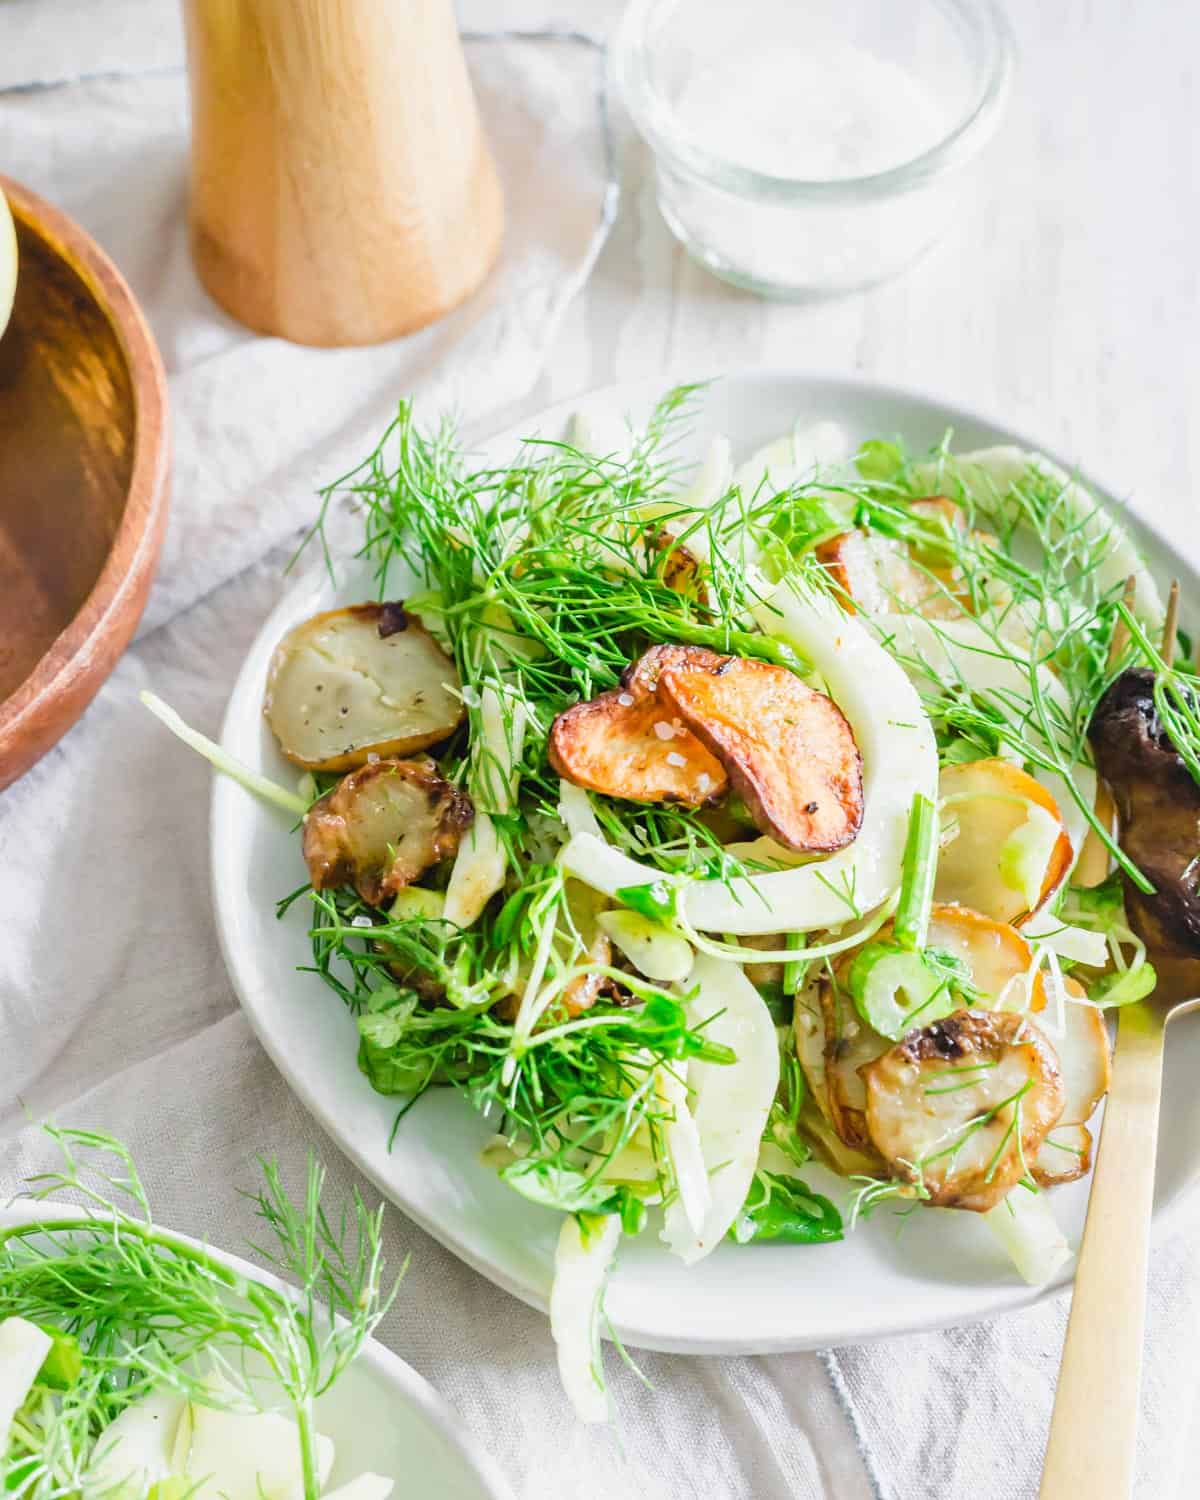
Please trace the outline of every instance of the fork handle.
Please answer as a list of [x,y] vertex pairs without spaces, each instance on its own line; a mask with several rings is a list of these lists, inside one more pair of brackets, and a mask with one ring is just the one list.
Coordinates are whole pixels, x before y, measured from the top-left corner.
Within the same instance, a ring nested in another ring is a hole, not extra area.
[[1121,1009],[1112,1074],[1077,1271],[1039,1500],[1128,1500],[1132,1493],[1142,1360],[1148,1250],[1161,1087],[1165,1020],[1158,1011],[1139,1003]]

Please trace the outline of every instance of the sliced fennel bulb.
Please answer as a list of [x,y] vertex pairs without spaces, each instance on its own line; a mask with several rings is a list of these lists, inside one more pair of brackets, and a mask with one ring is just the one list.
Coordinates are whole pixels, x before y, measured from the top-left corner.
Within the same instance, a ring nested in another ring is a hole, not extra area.
[[609,1419],[609,1401],[603,1380],[599,1325],[604,1287],[620,1239],[621,1227],[619,1216],[585,1216],[585,1224],[571,1214],[564,1219],[558,1240],[549,1311],[561,1381],[576,1414],[587,1423],[603,1423]]
[[475,750],[469,783],[476,810],[475,819],[456,856],[447,885],[444,918],[460,927],[469,927],[477,920],[490,899],[503,885],[508,861],[491,813],[504,814],[511,810],[515,793],[515,769],[522,756],[526,723],[524,705],[510,701],[506,715],[504,698],[497,688],[489,684],[481,691],[480,726],[482,743]]
[[[170,1390],[153,1391],[124,1410],[99,1437],[83,1494],[110,1500],[142,1500],[146,1495],[195,1497],[199,1500],[302,1500],[305,1492],[297,1426],[289,1418],[273,1413],[231,1411],[195,1403]],[[318,1485],[328,1500],[388,1500],[393,1480],[366,1472],[331,1491],[323,1491],[334,1461],[333,1441],[319,1433],[315,1435]],[[221,1386],[213,1384],[214,1399],[221,1399]]]
[[181,1420],[188,1404],[185,1397],[173,1391],[154,1391],[130,1405],[105,1429],[98,1440],[88,1476],[89,1488],[111,1494],[114,1500],[134,1500],[173,1474],[173,1454]]
[[615,909],[599,913],[596,919],[599,927],[642,975],[661,983],[685,983],[689,977],[694,963],[694,952],[687,941],[639,913],[629,910]]
[[44,1361],[52,1348],[53,1339],[36,1325],[21,1317],[7,1317],[0,1325],[0,1458],[6,1452],[13,1418],[24,1402]]
[[999,869],[1001,880],[1020,895],[1029,911],[1036,911],[1040,903],[1043,883],[1061,831],[1059,821],[1043,807],[1030,803],[1027,807],[1024,822],[1006,839],[999,852]]
[[666,1211],[663,1239],[677,1253],[683,1254],[690,1242],[702,1233],[712,1201],[700,1132],[689,1106],[685,1070],[688,1064],[679,1062],[673,1070],[659,1068],[655,1086],[660,1098],[672,1110],[672,1117],[663,1127],[663,1135],[675,1182],[678,1198]]
[[1072,1251],[1055,1218],[1045,1192],[1032,1192],[1018,1185],[998,1204],[982,1216],[1026,1283],[1036,1286],[1046,1284],[1072,1257]]
[[732,1047],[738,1061],[723,1065],[692,1061],[689,1079],[695,1098],[693,1114],[703,1160],[709,1179],[710,1203],[698,1231],[690,1223],[681,1195],[666,1210],[663,1238],[689,1266],[710,1254],[725,1236],[744,1203],[756,1170],[762,1136],[779,1081],[779,1053],[776,1029],[762,997],[737,964],[699,954],[691,976],[699,991],[689,1005],[689,1020],[695,1025],[704,1024],[705,1037]]
[[[827,419],[803,426],[798,422],[792,432],[773,441],[758,450],[738,468],[733,480],[748,500],[766,486],[768,493],[780,491],[797,482],[810,481],[818,476],[836,483],[844,476],[853,477],[850,466],[853,450],[848,430],[838,421]],[[847,505],[847,516],[852,515],[853,505],[851,501]]]
[[[177,1427],[172,1463],[173,1472],[189,1481],[189,1500],[303,1500],[305,1489],[297,1424],[280,1414],[231,1411],[189,1402]],[[318,1432],[315,1436],[318,1485],[323,1489],[333,1465],[334,1443]]]
[[1061,958],[1096,968],[1103,968],[1108,961],[1109,951],[1105,934],[1101,931],[1070,925],[1043,909],[1032,916],[1023,925],[1021,934],[1033,944],[1051,949]]
[[386,1477],[370,1472],[365,1472],[343,1484],[325,1492],[322,1500],[387,1500],[394,1486],[394,1481]]
[[[898,887],[910,811],[915,793],[936,798],[937,754],[933,732],[917,694],[902,669],[860,623],[844,614],[830,599],[798,595],[785,585],[755,612],[764,631],[786,639],[809,659],[850,723],[863,760],[865,809],[862,825],[854,842],[826,859],[796,868],[727,880],[699,880],[684,889],[683,913],[695,929],[742,935],[807,931],[839,925],[880,905]],[[596,832],[575,831],[560,858],[569,873],[609,895],[661,879],[660,872],[609,846]]]

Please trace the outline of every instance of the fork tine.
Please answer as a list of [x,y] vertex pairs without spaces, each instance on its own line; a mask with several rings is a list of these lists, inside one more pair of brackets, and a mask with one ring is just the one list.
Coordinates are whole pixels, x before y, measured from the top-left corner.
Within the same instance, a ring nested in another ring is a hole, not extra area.
[[1173,665],[1176,650],[1180,588],[1178,579],[1172,581],[1170,588],[1163,630],[1160,654],[1168,667]]

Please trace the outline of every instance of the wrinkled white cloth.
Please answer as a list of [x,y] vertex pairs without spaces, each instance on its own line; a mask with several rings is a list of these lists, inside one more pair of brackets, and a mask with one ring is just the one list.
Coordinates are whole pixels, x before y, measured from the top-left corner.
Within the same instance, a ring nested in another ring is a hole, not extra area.
[[[171,526],[158,580],[139,637],[81,724],[0,802],[0,1194],[49,1159],[36,1119],[106,1128],[133,1146],[161,1220],[236,1251],[252,1236],[252,1214],[237,1190],[253,1185],[256,1154],[276,1155],[293,1183],[311,1144],[327,1164],[334,1197],[348,1191],[356,1175],[288,1092],[239,1013],[218,952],[207,883],[209,773],[145,716],[136,693],[150,685],[204,731],[215,732],[241,658],[278,595],[295,532],[312,516],[314,489],[364,454],[403,393],[480,423],[519,403],[539,379],[562,308],[589,267],[605,194],[594,55],[577,46],[486,42],[469,46],[470,62],[510,198],[503,264],[483,293],[449,320],[411,338],[366,351],[309,351],[251,335],[226,318],[199,289],[188,259],[184,221],[187,112],[177,20],[159,0],[0,0],[0,167],[70,211],[115,257],[147,309],[170,373],[176,456]],[[382,1332],[387,1342],[437,1385],[497,1457],[522,1500],[546,1497],[749,1500],[950,1500],[1033,1495],[1065,1319],[1061,1301],[997,1323],[819,1356],[726,1359],[640,1358],[653,1394],[619,1371],[620,1431],[597,1433],[574,1422],[561,1397],[546,1320],[492,1287],[394,1212],[386,1236],[393,1264],[412,1252],[406,1285]],[[1195,1369],[1198,1288],[1185,1237],[1178,1235],[1156,1251],[1140,1495],[1178,1496]]]

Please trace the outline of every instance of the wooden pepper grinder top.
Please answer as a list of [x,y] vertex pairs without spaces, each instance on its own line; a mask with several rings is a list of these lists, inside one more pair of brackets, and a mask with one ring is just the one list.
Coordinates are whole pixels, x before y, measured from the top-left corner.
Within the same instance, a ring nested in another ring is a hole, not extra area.
[[375,343],[411,331],[449,312],[481,283],[498,254],[503,224],[502,190],[482,131],[450,0],[184,0],[192,107],[191,243],[197,272],[213,298],[250,328],[306,344],[327,346]]

